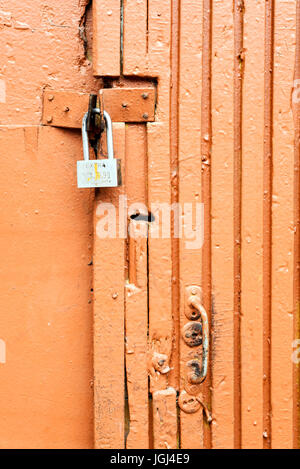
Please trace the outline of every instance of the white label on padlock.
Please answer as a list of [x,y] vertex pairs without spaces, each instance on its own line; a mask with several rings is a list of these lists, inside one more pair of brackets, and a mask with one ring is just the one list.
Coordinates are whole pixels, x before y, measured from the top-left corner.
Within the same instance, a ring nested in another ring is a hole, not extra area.
[[85,160],[77,161],[77,182],[78,188],[86,188],[109,187],[118,187],[121,183],[121,179],[120,160],[116,159],[105,159],[101,160]]

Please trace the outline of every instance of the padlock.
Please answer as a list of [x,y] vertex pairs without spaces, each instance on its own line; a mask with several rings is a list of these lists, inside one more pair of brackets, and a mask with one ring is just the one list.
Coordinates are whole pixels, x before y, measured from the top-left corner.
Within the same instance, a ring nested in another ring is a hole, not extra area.
[[[87,123],[88,113],[83,117],[82,126],[83,154],[84,156],[84,161],[77,161],[77,184],[78,188],[91,188],[116,187],[121,185],[121,161],[114,158],[112,127],[111,119],[108,113],[105,111],[103,113],[106,125],[107,143],[108,158],[96,160],[89,160],[89,144],[87,130]],[[100,112],[97,108],[94,110]]]

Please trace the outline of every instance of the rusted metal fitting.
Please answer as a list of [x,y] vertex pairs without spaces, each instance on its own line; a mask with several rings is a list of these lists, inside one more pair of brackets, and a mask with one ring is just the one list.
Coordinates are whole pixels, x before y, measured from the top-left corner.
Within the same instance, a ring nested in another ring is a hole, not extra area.
[[199,322],[189,322],[183,327],[182,334],[183,340],[184,340],[186,344],[190,347],[194,347],[198,346],[202,344],[202,324]]
[[190,320],[196,320],[200,317],[201,313],[199,309],[193,306],[193,301],[197,301],[201,308],[202,291],[200,287],[199,286],[191,285],[193,286],[188,286],[185,293],[186,297],[185,306],[185,310],[184,310],[186,317]]
[[188,372],[187,377],[189,383],[194,384],[200,384],[205,380],[205,376],[203,376],[200,361],[197,359],[192,359],[194,360],[190,360],[187,364],[188,367],[192,370]]
[[180,394],[178,400],[178,404],[181,410],[186,413],[189,414],[196,413],[202,407],[203,410],[206,417],[207,422],[210,424],[212,421],[212,417],[210,412],[207,406],[204,404],[202,395],[195,396],[189,395],[184,389]]
[[196,396],[189,395],[184,389],[180,394],[178,400],[178,404],[181,410],[186,413],[189,414],[195,413],[200,409],[201,405]]
[[185,391],[189,394],[195,396],[197,396],[199,394],[200,390],[200,385],[198,384],[193,384],[186,380],[184,386]]

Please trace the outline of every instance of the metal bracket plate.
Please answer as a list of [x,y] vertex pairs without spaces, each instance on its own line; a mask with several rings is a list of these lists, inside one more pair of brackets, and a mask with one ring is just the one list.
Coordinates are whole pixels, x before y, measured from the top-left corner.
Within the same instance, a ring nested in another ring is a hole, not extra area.
[[[156,93],[155,88],[107,88],[100,90],[100,101],[103,105],[105,110],[110,114],[112,121],[117,122],[135,122],[139,123],[146,122],[151,122],[155,120],[155,97]],[[43,109],[42,124],[67,128],[81,128],[82,118],[89,106],[90,95],[75,92],[55,91],[45,91],[43,98]]]

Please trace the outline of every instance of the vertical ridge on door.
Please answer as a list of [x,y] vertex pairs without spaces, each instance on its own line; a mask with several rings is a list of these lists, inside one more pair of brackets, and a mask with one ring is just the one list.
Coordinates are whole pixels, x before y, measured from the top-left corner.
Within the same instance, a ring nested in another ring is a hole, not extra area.
[[[293,100],[293,106],[295,131],[294,154],[294,192],[295,196],[294,203],[294,219],[295,227],[294,250],[294,335],[295,343],[299,346],[300,329],[299,331],[300,321],[299,315],[300,297],[300,176],[299,168],[300,160],[300,111],[299,100]],[[300,448],[299,434],[300,428],[300,415],[298,405],[300,398],[300,391],[299,384],[300,380],[299,371],[299,363],[294,363],[293,390],[293,394],[294,404],[293,408],[294,420],[293,424],[294,430],[294,448]],[[297,80],[300,84],[300,0],[296,0],[296,44],[295,59],[294,88],[293,93],[295,93]]]
[[214,356],[212,364],[212,406],[213,414],[212,437],[212,445],[214,449],[222,448],[227,449],[234,448],[234,364],[233,354],[234,350],[234,229],[233,221],[234,199],[233,107],[233,27],[232,0],[215,0],[214,7],[212,58],[212,135],[213,133],[211,164],[212,182],[212,278],[213,342]]
[[[211,107],[211,70],[212,24],[213,4],[212,0],[203,0],[203,26],[202,33],[203,37],[202,44],[202,83],[201,106],[201,156],[203,164],[202,169],[202,199],[204,206],[204,241],[202,251],[202,276],[203,298],[203,305],[207,312],[210,327],[212,323],[211,272],[211,144],[212,140]],[[206,404],[210,409],[211,405],[211,359],[212,355],[210,353],[209,358],[209,363],[206,380],[203,384],[203,391]],[[204,425],[204,444],[206,448],[211,448],[211,426]]]
[[[202,167],[200,141],[201,117],[201,98],[202,78],[201,74],[202,60],[202,31],[203,9],[201,3],[197,0],[182,0],[180,16],[180,51],[179,126],[179,202],[183,212],[185,203],[197,204],[202,202],[201,189],[201,173]],[[186,245],[187,240],[183,237],[180,241],[179,253],[180,269],[180,330],[188,322],[184,312],[186,299],[185,288],[190,285],[197,285],[201,287],[202,249],[188,249]],[[181,448],[186,449],[203,448],[203,413],[201,407],[196,413],[187,413],[182,410],[180,412],[180,430]],[[190,359],[191,350],[181,338],[180,345],[180,392],[184,391],[187,380],[187,363]]]
[[120,53],[121,45],[121,26],[120,22],[121,16],[121,0],[93,0],[93,72],[95,76],[119,76],[121,59]]
[[[119,235],[119,225],[121,221],[119,217],[119,196],[124,193],[124,186],[116,188],[100,189],[96,196],[94,214],[94,254],[93,258],[94,272],[94,415],[95,447],[103,449],[124,449],[124,404],[125,400],[124,351],[124,292],[125,238]],[[113,124],[114,145],[115,153],[122,162],[122,173],[124,177],[125,139],[125,124]],[[103,230],[107,230],[117,220],[116,231],[105,237],[103,235]],[[106,218],[106,226],[102,221]]]
[[272,179],[273,151],[273,92],[274,54],[274,17],[275,1],[269,0],[265,3],[265,71],[264,88],[265,86],[264,105],[264,163],[263,188],[264,192],[263,207],[263,286],[264,293],[263,302],[263,371],[264,375],[263,386],[263,419],[264,433],[263,448],[268,450],[271,446],[271,309],[272,287],[272,189],[273,183]]
[[[263,166],[264,142],[264,1],[252,2],[248,0],[245,2],[244,25],[244,52],[241,58],[241,65],[245,61],[243,89],[243,121],[242,190],[242,216],[241,275],[241,358],[242,362],[241,373],[242,411],[242,448],[261,448],[263,443],[263,305]],[[255,43],[252,36],[255,30]]]
[[[173,342],[172,285],[172,252],[170,234],[164,237],[162,232],[165,207],[168,213],[171,200],[170,131],[169,121],[170,117],[170,80],[171,12],[171,6],[169,0],[149,0],[148,21],[148,44],[151,63],[151,70],[158,78],[156,122],[147,124],[148,154],[148,203],[155,219],[150,228],[149,243],[149,356],[150,384],[153,397],[153,433],[154,448],[168,448],[172,449],[177,447],[177,419],[175,391],[170,385],[169,375],[173,372],[169,368]],[[154,234],[155,230],[159,230],[157,239]],[[165,408],[170,409],[166,413]]]
[[294,333],[293,315],[294,303],[294,202],[295,198],[294,189],[294,125],[291,101],[294,73],[296,14],[295,2],[287,2],[279,0],[276,3],[276,13],[274,28],[274,91],[273,170],[273,195],[272,210],[273,214],[272,241],[273,248],[272,263],[272,375],[272,447],[277,448],[288,449],[293,447],[293,362],[291,358]]
[[[136,449],[149,448],[148,370],[147,364],[148,354],[148,256],[147,234],[148,230],[147,222],[130,218],[138,211],[143,215],[148,214],[147,203],[147,156],[146,147],[147,143],[146,126],[138,124],[127,124],[126,129],[126,170],[125,181],[127,201],[129,210],[129,232],[127,253],[128,261],[128,273],[125,288],[125,348],[126,374],[129,412],[129,432],[126,442],[126,449]],[[145,207],[143,211],[142,203]]]
[[128,75],[143,76],[147,75],[148,69],[147,59],[148,47],[148,13],[147,9],[148,5],[148,0],[126,0],[124,4],[124,20],[123,43],[123,71],[124,75]]
[[[148,132],[148,198],[151,211],[155,220],[150,227],[149,244],[149,366],[151,391],[153,396],[153,410],[154,448],[169,448],[173,449],[177,447],[177,423],[176,400],[171,397],[175,391],[172,387],[168,389],[173,337],[172,302],[172,275],[171,242],[169,235],[164,239],[162,232],[163,228],[164,204],[168,215],[170,200],[170,187],[168,183],[170,172],[170,163],[168,158],[169,150],[168,125],[163,123],[147,124]],[[168,428],[168,438],[165,442],[165,427]],[[170,407],[173,401],[174,407],[173,412]],[[169,409],[168,413],[164,411],[165,407]]]

